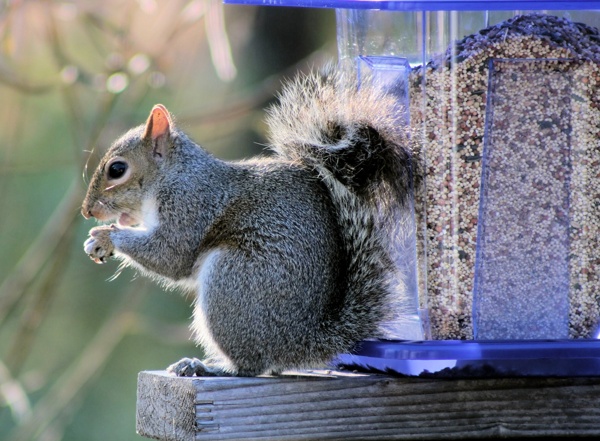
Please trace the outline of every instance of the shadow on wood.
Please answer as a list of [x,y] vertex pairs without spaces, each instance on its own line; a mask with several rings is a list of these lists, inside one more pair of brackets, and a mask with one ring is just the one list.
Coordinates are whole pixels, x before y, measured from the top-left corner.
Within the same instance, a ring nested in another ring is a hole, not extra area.
[[451,380],[392,377],[334,372],[330,374],[323,372],[291,374],[275,377],[241,378],[177,378],[161,372],[140,372],[138,379],[137,430],[140,435],[161,440],[263,440],[458,439],[501,437],[600,436],[600,378],[537,378],[455,379]]

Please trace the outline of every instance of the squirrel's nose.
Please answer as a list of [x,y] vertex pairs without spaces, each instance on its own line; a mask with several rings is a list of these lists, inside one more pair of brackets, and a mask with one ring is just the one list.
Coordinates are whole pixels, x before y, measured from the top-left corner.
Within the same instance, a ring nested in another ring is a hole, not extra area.
[[82,214],[85,219],[89,219],[89,218],[94,216],[91,209],[86,209],[85,205],[83,208],[82,206],[81,212]]

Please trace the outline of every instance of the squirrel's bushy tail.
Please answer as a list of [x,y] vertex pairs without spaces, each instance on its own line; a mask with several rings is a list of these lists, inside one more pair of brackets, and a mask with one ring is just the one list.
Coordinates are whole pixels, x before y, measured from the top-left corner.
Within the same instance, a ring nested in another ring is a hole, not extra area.
[[337,211],[348,259],[347,288],[341,317],[334,324],[337,342],[347,346],[361,339],[376,336],[380,322],[384,319],[386,306],[390,295],[402,295],[397,288],[403,282],[393,258],[393,232],[397,227],[398,215],[408,204],[413,181],[412,169],[416,162],[416,154],[401,118],[397,100],[368,82],[358,85],[341,74],[311,75],[298,77],[282,90],[279,105],[270,108],[268,119],[271,147],[278,156],[314,169],[328,188]]

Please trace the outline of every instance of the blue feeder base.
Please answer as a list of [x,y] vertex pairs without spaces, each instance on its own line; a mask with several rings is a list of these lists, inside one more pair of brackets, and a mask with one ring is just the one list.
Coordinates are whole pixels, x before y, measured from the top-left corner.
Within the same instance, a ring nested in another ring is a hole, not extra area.
[[412,376],[450,378],[505,377],[538,376],[549,377],[600,376],[600,340],[497,340],[479,341],[475,340],[413,341],[369,340],[360,343],[352,354],[341,354],[334,363],[346,369]]

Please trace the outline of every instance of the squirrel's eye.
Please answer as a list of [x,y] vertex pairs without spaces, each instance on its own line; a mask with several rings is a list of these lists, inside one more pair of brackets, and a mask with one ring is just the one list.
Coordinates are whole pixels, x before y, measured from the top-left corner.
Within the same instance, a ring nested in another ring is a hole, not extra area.
[[109,179],[118,179],[122,177],[126,172],[128,168],[128,164],[122,161],[114,161],[108,168],[107,175]]

